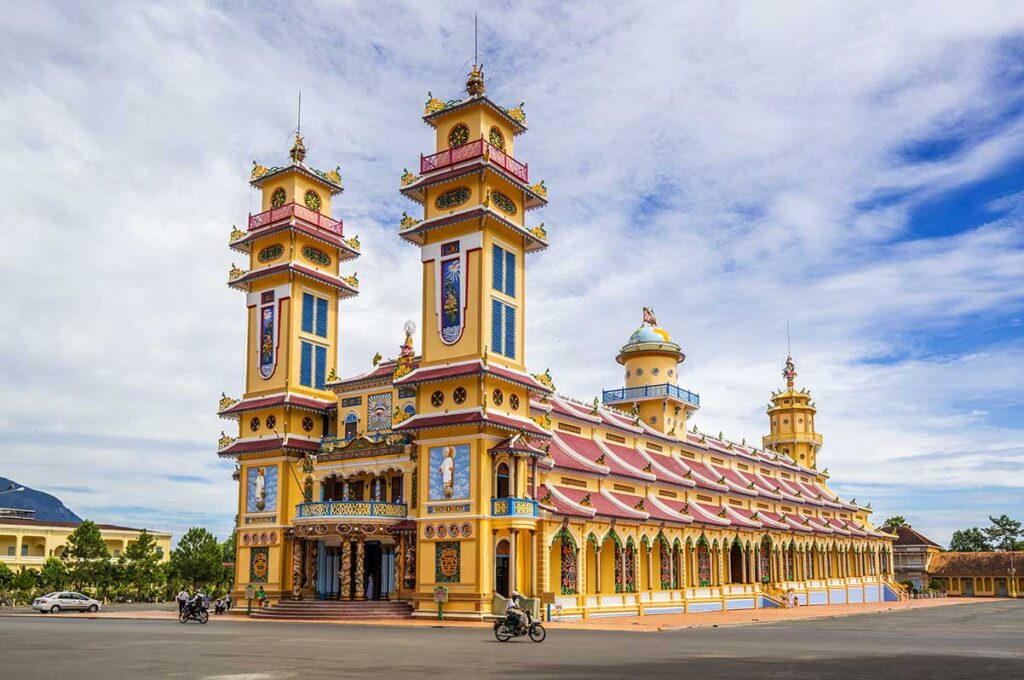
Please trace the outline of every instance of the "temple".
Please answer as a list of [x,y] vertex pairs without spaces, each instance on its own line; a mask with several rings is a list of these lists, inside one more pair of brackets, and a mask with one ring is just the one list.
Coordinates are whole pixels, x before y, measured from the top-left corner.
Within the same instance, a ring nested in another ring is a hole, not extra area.
[[527,130],[523,105],[507,108],[490,99],[481,67],[474,65],[463,99],[444,102],[429,95],[422,120],[435,132],[435,152],[420,156],[419,175],[405,170],[398,189],[413,205],[398,226],[398,238],[419,249],[423,304],[419,323],[406,322],[393,359],[377,355],[364,373],[342,378],[336,372],[341,300],[358,294],[356,275],[342,276],[342,264],[360,255],[358,238],[345,238],[342,221],[331,217],[331,199],[342,193],[341,173],[306,166],[304,141],[298,136],[287,163],[277,168],[254,164],[251,183],[262,195],[262,212],[250,216],[246,230],[233,229],[228,246],[249,257],[249,269],[232,268],[228,285],[245,293],[248,312],[245,393],[237,400],[222,395],[219,414],[238,423],[237,436],[222,435],[218,455],[238,460],[237,590],[260,586],[278,607],[300,603],[387,601],[415,616],[481,618],[514,589],[550,609],[556,619],[777,607],[788,595],[810,606],[898,599],[902,591],[892,580],[891,536],[872,526],[870,506],[843,499],[829,488],[827,471],[817,467],[822,438],[815,430],[815,406],[807,389],[797,389],[793,358],[785,359],[786,389],[772,395],[762,447],[701,432],[687,423],[700,406],[700,395],[678,386],[685,353],[649,308],[616,355],[625,383],[586,403],[557,392],[551,371],[529,372],[525,330],[527,258],[549,247],[545,227],[528,223],[528,214],[547,205],[547,188],[516,155],[515,143]]

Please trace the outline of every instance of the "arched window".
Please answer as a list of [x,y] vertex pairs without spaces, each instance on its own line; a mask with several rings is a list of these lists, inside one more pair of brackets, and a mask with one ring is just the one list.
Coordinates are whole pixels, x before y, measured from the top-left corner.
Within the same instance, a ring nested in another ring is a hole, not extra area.
[[578,551],[575,541],[567,531],[563,530],[560,534],[560,578],[561,594],[566,595],[577,594],[577,559]]
[[358,416],[354,413],[349,413],[345,419],[344,436],[347,440],[357,436],[358,428]]
[[505,142],[504,137],[500,129],[496,126],[492,126],[489,131],[488,140],[491,145],[499,149],[504,150],[505,146]]
[[510,553],[510,545],[508,540],[502,539],[495,547],[495,590],[504,597],[508,597],[510,593],[509,575]]
[[631,536],[627,542],[624,554],[624,574],[623,579],[625,592],[631,593],[636,592],[636,568],[637,552]]
[[698,586],[705,587],[711,585],[711,560],[709,547],[707,541],[702,537],[697,544]]
[[508,498],[511,496],[510,489],[510,478],[508,465],[504,461],[496,467],[495,482],[495,498]]
[[759,576],[762,583],[768,583],[771,579],[770,566],[771,540],[766,534],[761,541],[758,557]]

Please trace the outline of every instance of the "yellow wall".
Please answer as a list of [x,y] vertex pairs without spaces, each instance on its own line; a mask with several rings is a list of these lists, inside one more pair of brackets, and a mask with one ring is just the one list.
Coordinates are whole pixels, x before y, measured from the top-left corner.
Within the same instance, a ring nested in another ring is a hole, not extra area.
[[[0,518],[0,561],[15,570],[23,566],[35,569],[40,568],[48,557],[59,557],[66,548],[68,536],[74,531],[75,527],[54,526],[42,521],[31,525],[7,524]],[[129,545],[137,540],[140,531],[132,529],[109,529],[101,528],[100,532],[113,557],[119,557]],[[170,559],[171,545],[171,533],[150,531],[163,555],[162,561],[166,562]],[[23,557],[21,553],[24,545],[29,546],[28,556]]]

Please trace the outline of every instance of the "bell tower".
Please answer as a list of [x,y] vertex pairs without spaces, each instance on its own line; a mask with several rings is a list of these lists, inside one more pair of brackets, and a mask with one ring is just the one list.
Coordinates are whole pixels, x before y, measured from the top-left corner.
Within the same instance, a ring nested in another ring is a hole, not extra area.
[[763,436],[763,446],[790,456],[797,464],[816,470],[816,456],[822,445],[823,437],[815,431],[815,420],[816,408],[809,391],[805,389],[797,390],[794,386],[797,375],[792,357],[787,356],[782,374],[786,381],[786,390],[773,393],[767,410],[770,426],[770,434]]
[[331,217],[331,201],[343,191],[339,169],[324,171],[307,166],[304,139],[297,133],[286,164],[267,167],[254,162],[249,184],[260,192],[261,211],[250,215],[245,230],[233,228],[228,246],[248,258],[248,269],[232,266],[227,285],[245,294],[247,338],[245,353],[245,386],[241,400],[221,395],[219,416],[238,421],[236,437],[222,433],[217,454],[237,461],[236,479],[239,485],[236,591],[248,584],[259,584],[273,600],[282,596],[290,558],[287,531],[295,506],[308,494],[296,480],[303,457],[318,450],[321,437],[335,432],[336,397],[324,384],[336,374],[339,323],[338,302],[358,294],[357,277],[341,275],[341,264],[360,255],[358,237],[345,239],[342,220]]

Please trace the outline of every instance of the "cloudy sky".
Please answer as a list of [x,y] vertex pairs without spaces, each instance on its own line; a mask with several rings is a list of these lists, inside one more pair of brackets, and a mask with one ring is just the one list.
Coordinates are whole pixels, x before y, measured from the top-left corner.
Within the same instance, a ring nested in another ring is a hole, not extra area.
[[225,247],[228,234],[258,203],[247,182],[253,158],[274,165],[286,157],[300,87],[308,160],[317,167],[341,166],[347,190],[333,210],[364,246],[358,270],[362,295],[344,303],[339,362],[345,374],[366,370],[375,351],[394,356],[404,321],[419,315],[418,252],[395,236],[401,212],[415,207],[396,192],[400,173],[432,149],[433,135],[420,119],[427,90],[444,99],[458,97],[473,50],[473,11],[481,11],[480,41],[492,98],[509,106],[525,101],[531,131],[517,141],[516,153],[549,188],[551,205],[533,216],[545,222],[552,248],[528,259],[527,359],[534,371],[550,367],[560,390],[587,400],[622,381],[614,356],[649,304],[688,354],[679,382],[702,395],[698,427],[751,442],[766,432],[766,398],[780,386],[788,317],[800,384],[813,390],[826,445],[819,458],[838,491],[874,505],[877,520],[898,513],[940,542],[995,513],[1024,513],[1024,4],[974,1],[942,3],[471,3],[22,3],[9,9],[0,28],[0,166],[4,247],[0,251],[0,474],[57,495],[84,517],[176,531],[201,523],[224,537],[232,526],[236,495],[230,463],[215,456],[218,433],[233,426],[214,415],[221,391],[238,397],[243,382],[244,300],[224,285],[231,263],[245,264]]

